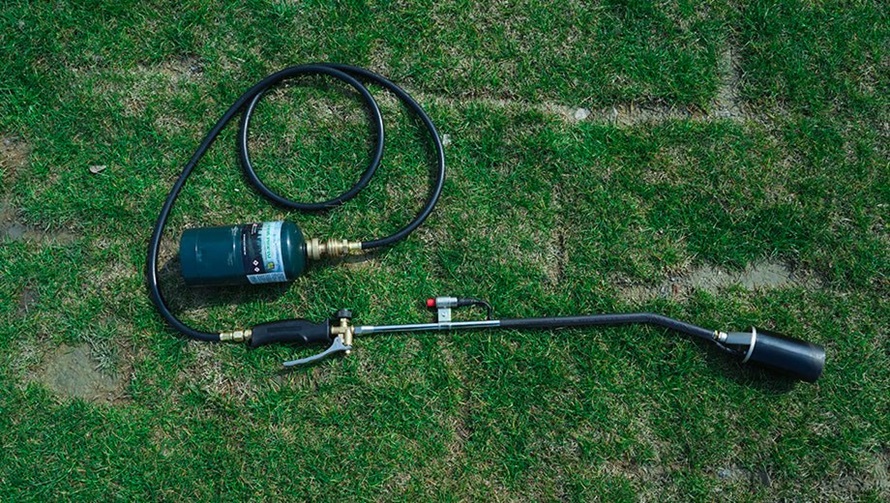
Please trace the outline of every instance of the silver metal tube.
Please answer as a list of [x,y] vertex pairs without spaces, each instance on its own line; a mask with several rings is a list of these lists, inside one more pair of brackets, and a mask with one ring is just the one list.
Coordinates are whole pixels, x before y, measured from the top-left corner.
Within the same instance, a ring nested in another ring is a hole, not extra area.
[[396,325],[368,326],[355,326],[355,335],[364,335],[384,333],[403,332],[434,331],[444,330],[465,329],[491,328],[500,326],[500,320],[485,320],[481,321],[472,321],[441,323],[408,324]]

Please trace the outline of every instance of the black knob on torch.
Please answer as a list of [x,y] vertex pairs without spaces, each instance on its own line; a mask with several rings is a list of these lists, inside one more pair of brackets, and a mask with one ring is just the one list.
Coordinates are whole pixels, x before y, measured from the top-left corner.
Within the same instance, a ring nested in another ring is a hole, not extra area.
[[752,329],[751,333],[729,333],[727,343],[732,344],[739,344],[744,355],[742,362],[746,363],[750,362],[769,369],[781,372],[795,378],[810,382],[814,382],[821,376],[825,361],[825,352],[823,347],[809,342],[762,330]]

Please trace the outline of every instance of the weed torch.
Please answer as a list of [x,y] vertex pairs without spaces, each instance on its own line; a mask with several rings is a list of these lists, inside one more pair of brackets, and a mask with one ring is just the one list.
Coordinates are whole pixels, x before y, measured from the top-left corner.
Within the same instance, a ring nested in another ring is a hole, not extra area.
[[[445,175],[445,161],[442,143],[433,123],[422,107],[401,88],[378,74],[356,67],[337,64],[311,64],[286,68],[265,78],[245,92],[214,125],[175,182],[162,208],[149,243],[147,263],[147,282],[151,298],[160,313],[173,328],[192,339],[215,342],[246,342],[253,348],[274,343],[287,343],[299,345],[323,344],[328,347],[316,355],[283,363],[287,368],[310,364],[335,354],[352,352],[355,337],[383,333],[476,329],[551,330],[562,328],[648,324],[707,340],[723,351],[741,360],[784,373],[796,379],[815,382],[822,373],[825,356],[823,348],[808,342],[753,328],[748,332],[727,332],[707,329],[657,314],[647,313],[603,314],[557,317],[492,319],[492,308],[487,302],[473,298],[439,297],[428,299],[427,306],[438,313],[433,323],[378,325],[353,325],[351,311],[344,309],[336,312],[331,319],[315,322],[303,319],[282,320],[261,324],[248,329],[223,332],[203,332],[188,326],[172,313],[160,292],[157,270],[161,237],[170,212],[188,177],[224,127],[240,113],[240,128],[237,136],[239,160],[247,178],[262,195],[287,208],[306,211],[319,211],[336,207],[351,199],[368,184],[382,158],[385,132],[379,107],[363,82],[375,84],[393,93],[423,123],[435,153],[436,165],[428,198],[418,214],[405,226],[391,235],[370,241],[306,238],[294,223],[278,221],[185,230],[180,240],[179,257],[182,275],[187,285],[198,286],[258,284],[289,281],[302,274],[310,261],[326,257],[339,257],[389,246],[405,238],[420,225],[432,211],[441,193]],[[323,75],[343,82],[359,94],[370,116],[375,142],[370,162],[357,182],[345,192],[327,201],[309,203],[292,201],[272,191],[256,176],[248,150],[249,123],[256,106],[267,91],[285,80],[313,75]],[[485,306],[488,312],[486,319],[475,321],[451,321],[452,309],[472,305]]]

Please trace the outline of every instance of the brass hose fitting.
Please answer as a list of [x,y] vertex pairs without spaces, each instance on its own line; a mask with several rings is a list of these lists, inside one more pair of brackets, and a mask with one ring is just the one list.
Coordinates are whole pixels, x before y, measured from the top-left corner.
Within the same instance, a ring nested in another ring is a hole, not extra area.
[[245,330],[238,330],[230,332],[221,332],[219,335],[219,340],[222,342],[242,342],[250,340],[252,333],[252,329],[247,329]]
[[323,242],[315,238],[306,241],[306,248],[307,258],[311,260],[318,260],[324,257],[339,257],[358,252],[362,250],[361,242],[335,239],[329,239]]

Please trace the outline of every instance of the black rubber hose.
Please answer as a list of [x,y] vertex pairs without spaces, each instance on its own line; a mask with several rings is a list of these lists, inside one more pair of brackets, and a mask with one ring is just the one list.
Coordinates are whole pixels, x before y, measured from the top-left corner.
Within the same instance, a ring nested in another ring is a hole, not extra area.
[[407,92],[384,77],[359,67],[332,63],[332,67],[354,75],[382,86],[397,96],[422,122],[426,128],[435,150],[437,168],[434,175],[433,183],[427,202],[421,209],[414,219],[401,229],[389,236],[375,240],[362,242],[362,249],[366,250],[388,246],[403,239],[423,223],[432,211],[441,194],[445,180],[445,164],[444,149],[439,135],[436,128],[431,119],[424,110]]
[[[378,168],[383,155],[384,145],[384,127],[379,107],[367,88],[347,73],[343,73],[331,67],[325,66],[325,71],[334,70],[327,75],[336,76],[347,83],[359,92],[372,117],[373,131],[376,139],[373,156],[358,182],[341,194],[326,201],[306,203],[293,201],[274,192],[265,185],[256,173],[250,158],[248,136],[250,121],[257,105],[265,94],[268,87],[255,94],[242,113],[237,140],[237,149],[242,168],[246,176],[255,189],[265,197],[283,206],[300,211],[319,211],[337,207],[357,195],[369,182]],[[315,69],[307,65],[305,68]],[[313,70],[305,73],[315,73]]]
[[[324,64],[325,68],[335,69],[350,78],[354,76],[366,81],[382,86],[394,94],[420,119],[427,130],[435,151],[437,165],[432,189],[425,204],[414,218],[405,226],[389,236],[369,241],[362,242],[362,249],[366,250],[390,245],[403,239],[417,228],[431,213],[442,192],[445,176],[445,162],[443,145],[433,122],[423,108],[403,89],[380,75],[360,67],[338,64]],[[248,104],[243,114],[238,139],[238,151],[243,170],[248,178],[262,195],[288,208],[306,211],[317,211],[335,207],[352,198],[368,183],[379,165],[383,153],[384,135],[382,120],[377,106],[367,89],[360,85],[357,89],[364,97],[375,121],[375,129],[378,139],[373,158],[360,179],[354,186],[342,194],[325,202],[311,203],[294,202],[271,191],[258,177],[250,159],[248,144],[249,123],[255,108],[265,92],[265,88],[255,95]]]
[[[414,113],[420,118],[430,135],[437,157],[433,185],[426,203],[414,218],[405,227],[386,237],[361,243],[364,250],[390,245],[404,238],[414,230],[429,216],[441,193],[444,183],[445,171],[444,150],[436,129],[426,112],[401,88],[379,75],[364,69],[347,65],[321,63],[290,67],[268,76],[250,88],[237,99],[210,130],[184,168],[171,189],[160,212],[151,236],[148,248],[146,276],[150,297],[161,315],[172,327],[191,338],[204,341],[219,341],[219,334],[196,330],[183,323],[169,309],[160,291],[157,270],[160,245],[166,223],[173,206],[185,183],[197,164],[216,139],[224,127],[249,103],[249,113],[242,117],[242,128],[238,136],[240,158],[247,177],[260,193],[278,203],[293,208],[313,210],[325,209],[336,206],[355,196],[368,182],[379,164],[383,152],[384,130],[379,108],[368,90],[361,84],[360,79],[380,85],[392,92]],[[247,131],[251,113],[262,96],[269,88],[288,78],[315,74],[322,74],[341,80],[357,90],[365,102],[371,114],[378,143],[371,161],[357,184],[336,198],[320,203],[297,203],[282,197],[268,189],[259,179],[253,170],[247,150]]]
[[590,326],[616,326],[634,324],[648,324],[663,327],[714,342],[714,331],[657,314],[647,313],[628,313],[626,314],[608,314],[577,316],[533,318],[506,319],[500,320],[500,328],[525,329],[549,329]]

